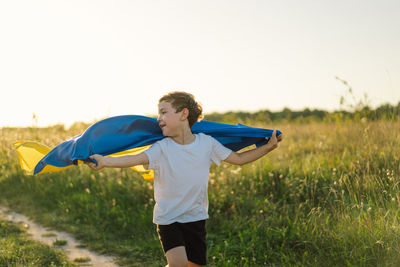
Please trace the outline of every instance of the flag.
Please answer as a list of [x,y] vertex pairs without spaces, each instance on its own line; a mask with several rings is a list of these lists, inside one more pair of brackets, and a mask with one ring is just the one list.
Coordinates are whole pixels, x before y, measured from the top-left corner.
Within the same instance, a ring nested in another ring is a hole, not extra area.
[[[139,154],[149,148],[153,143],[164,138],[156,118],[152,118],[138,115],[122,115],[108,118],[93,124],[83,133],[63,142],[52,149],[33,141],[19,141],[13,144],[19,157],[21,168],[31,174],[38,174],[61,171],[74,165],[82,164],[86,161],[92,161],[89,157],[94,154],[99,154],[105,156],[116,157]],[[212,136],[225,146],[234,151],[253,145],[260,146],[267,143],[272,134],[273,130],[251,127],[240,124],[235,125],[208,121],[203,120],[194,124],[191,129],[193,134],[202,133]],[[142,166],[133,166],[132,168],[140,172],[145,179],[152,180],[153,176],[152,170],[147,170]],[[277,129],[277,136],[282,133]]]

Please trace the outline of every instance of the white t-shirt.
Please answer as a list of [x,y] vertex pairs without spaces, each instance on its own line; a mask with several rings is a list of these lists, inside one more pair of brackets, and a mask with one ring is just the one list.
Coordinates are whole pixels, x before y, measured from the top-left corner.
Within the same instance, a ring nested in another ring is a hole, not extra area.
[[154,208],[153,219],[153,223],[164,225],[176,222],[184,223],[207,219],[208,217],[208,188],[209,170],[213,161],[219,166],[221,161],[227,158],[232,151],[224,146],[211,136],[200,133],[195,135],[195,139],[191,144],[182,145],[175,142],[172,138],[168,137],[156,142],[145,152],[149,160],[149,169],[154,169],[154,196],[156,204]]

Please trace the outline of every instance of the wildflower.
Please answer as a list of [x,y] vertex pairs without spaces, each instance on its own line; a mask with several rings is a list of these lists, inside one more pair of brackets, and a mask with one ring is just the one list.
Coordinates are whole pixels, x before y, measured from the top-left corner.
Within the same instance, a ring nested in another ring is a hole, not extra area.
[[235,169],[236,170],[231,170],[231,173],[234,174],[238,174],[241,170],[240,166],[239,168]]

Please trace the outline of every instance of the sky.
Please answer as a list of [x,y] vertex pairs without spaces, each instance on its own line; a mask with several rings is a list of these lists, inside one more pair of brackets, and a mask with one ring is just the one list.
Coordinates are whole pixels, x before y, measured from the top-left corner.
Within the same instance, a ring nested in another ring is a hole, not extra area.
[[204,113],[231,111],[256,111],[262,109],[278,111],[286,107],[295,110],[315,108],[331,111],[340,109],[340,96],[347,96],[347,87],[335,77],[346,81],[352,86],[355,99],[360,99],[366,94],[373,108],[384,103],[398,104],[400,98],[400,0],[302,0],[279,1],[259,0],[181,0],[160,1],[114,0],[105,1],[73,0],[66,1],[50,0],[0,0],[0,126],[45,126],[60,123],[68,126],[77,121],[92,122],[106,117],[129,114],[148,115],[157,114],[158,99],[166,93],[177,90],[191,92],[202,105]]

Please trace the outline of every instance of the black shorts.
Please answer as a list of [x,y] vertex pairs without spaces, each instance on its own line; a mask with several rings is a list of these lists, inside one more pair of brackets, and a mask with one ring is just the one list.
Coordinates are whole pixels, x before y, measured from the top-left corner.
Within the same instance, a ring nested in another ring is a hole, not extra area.
[[191,222],[185,223],[180,223],[176,222],[168,225],[157,225],[157,229],[158,235],[165,253],[169,250],[176,247],[180,246],[184,246],[185,248],[188,260],[194,263],[201,265],[207,265],[206,254],[206,235],[205,220],[200,221]]

